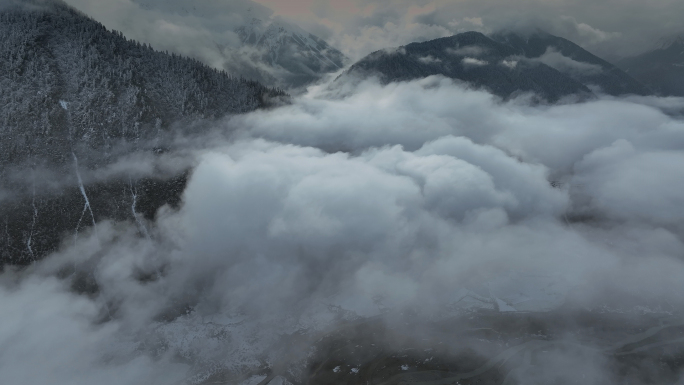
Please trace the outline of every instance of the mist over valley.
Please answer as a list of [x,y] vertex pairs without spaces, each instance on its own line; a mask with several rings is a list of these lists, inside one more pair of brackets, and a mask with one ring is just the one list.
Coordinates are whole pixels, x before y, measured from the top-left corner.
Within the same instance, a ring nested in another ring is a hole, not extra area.
[[[270,2],[156,1],[0,0],[0,382],[11,384],[414,384],[683,384],[684,353],[684,99],[677,81],[679,38],[650,46],[624,31],[621,10],[592,28],[584,11],[569,7],[562,15],[540,6],[538,17],[518,23],[464,1],[457,20],[452,3],[399,1],[390,9],[372,2],[291,1],[289,8]],[[654,18],[681,9],[665,2],[644,15]],[[675,36],[670,28],[659,27],[663,37]]]

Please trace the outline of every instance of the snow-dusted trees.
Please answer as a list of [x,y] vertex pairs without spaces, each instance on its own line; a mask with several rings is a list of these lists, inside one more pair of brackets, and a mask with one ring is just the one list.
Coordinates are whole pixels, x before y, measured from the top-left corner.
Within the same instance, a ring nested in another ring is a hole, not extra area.
[[[155,51],[147,45],[126,39],[121,33],[107,30],[100,24],[56,0],[22,0],[0,7],[0,263],[28,263],[52,251],[66,234],[74,234],[89,222],[86,213],[96,222],[104,219],[138,220],[136,210],[151,219],[159,206],[177,202],[184,188],[185,174],[143,179],[128,175],[102,181],[82,180],[79,171],[94,166],[101,167],[117,156],[161,136],[172,123],[216,118],[228,114],[250,111],[263,106],[268,97],[282,95],[281,91],[267,89],[258,83],[232,77],[224,72],[212,69],[192,59]],[[47,169],[60,180],[41,183],[40,172]]]
[[58,161],[69,153],[51,151],[55,144],[69,141],[90,147],[102,148],[122,139],[129,141],[155,135],[156,129],[182,119],[208,118],[249,111],[262,106],[265,94],[279,94],[254,82],[235,78],[190,59],[155,51],[147,45],[128,40],[119,32],[106,30],[104,26],[59,2],[43,2],[38,6],[15,6],[0,10],[0,144],[0,164],[17,159],[17,152],[39,155]]

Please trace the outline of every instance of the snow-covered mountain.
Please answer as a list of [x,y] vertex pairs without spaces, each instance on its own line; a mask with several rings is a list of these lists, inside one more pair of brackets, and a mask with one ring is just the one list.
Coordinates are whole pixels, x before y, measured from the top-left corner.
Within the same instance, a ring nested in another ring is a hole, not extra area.
[[[657,49],[666,50],[672,48],[679,48],[684,47],[684,34],[680,34],[682,35],[677,35],[661,38],[656,44]],[[680,54],[684,55],[684,52],[680,52]]]
[[236,31],[244,46],[250,48],[257,48],[256,59],[270,67],[273,72],[266,71],[260,71],[259,79],[267,83],[278,83],[278,79],[269,79],[273,77],[280,77],[279,81],[295,86],[301,86],[317,79],[323,74],[337,71],[343,68],[346,58],[341,52],[330,46],[322,39],[305,31],[297,26],[277,18],[269,21],[253,18],[247,25],[237,28]]
[[655,49],[635,57],[626,58],[616,63],[631,75],[650,87],[656,92],[665,96],[684,96],[684,35],[679,35],[671,37],[664,38],[656,43]]
[[155,51],[148,46],[125,38],[59,1],[24,1],[0,9],[0,151],[0,219],[4,228],[0,237],[0,263],[26,263],[53,251],[64,234],[77,232],[88,224],[107,218],[140,220],[144,216],[152,217],[159,206],[177,201],[185,183],[184,169],[177,173],[155,173],[159,178],[145,180],[140,174],[120,173],[116,177],[97,180],[88,170],[104,167],[133,152],[163,152],[165,140],[172,136],[171,125],[181,122],[189,127],[227,115],[251,111],[267,105],[269,98],[281,94],[256,82],[239,79],[190,59]]
[[[277,16],[265,6],[249,0],[240,0],[221,2],[210,1],[152,0],[135,0],[127,4],[128,13],[135,20],[108,20],[110,28],[121,30],[124,34],[150,44],[156,48],[195,57],[217,68],[225,69],[228,73],[258,81],[266,85],[289,89],[303,86],[317,80],[326,74],[339,71],[345,64],[346,58],[341,52],[327,44],[324,40]],[[80,6],[85,12],[96,18],[111,19],[101,14],[95,6],[91,10],[77,0],[66,0]]]

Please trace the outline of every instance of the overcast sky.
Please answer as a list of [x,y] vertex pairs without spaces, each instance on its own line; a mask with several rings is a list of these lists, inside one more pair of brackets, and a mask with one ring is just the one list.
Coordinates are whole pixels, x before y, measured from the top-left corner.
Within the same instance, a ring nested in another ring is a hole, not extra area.
[[[394,44],[406,44],[409,40],[433,37],[443,29],[449,33],[475,29],[492,30],[511,25],[531,23],[573,40],[600,53],[608,51],[607,56],[629,54],[645,49],[664,36],[682,32],[681,20],[684,15],[684,2],[676,0],[663,0],[655,2],[628,0],[519,0],[505,1],[483,0],[395,0],[391,1],[369,0],[257,0],[278,13],[298,20],[302,23],[317,23],[328,28],[332,39],[345,50],[361,49],[372,46],[372,41]],[[322,28],[317,33],[325,34]]]
[[347,43],[351,37],[361,38],[378,28],[383,29],[394,29],[398,40],[403,38],[401,31],[411,30],[415,38],[429,37],[437,26],[453,32],[472,29],[478,27],[488,30],[529,22],[563,35],[589,47],[612,48],[616,54],[625,54],[640,50],[664,36],[682,32],[681,20],[684,15],[684,2],[676,0],[662,0],[655,2],[628,0],[519,0],[505,1],[483,0],[395,0],[391,1],[369,0],[257,0],[279,13],[298,20],[302,23],[315,22],[330,28],[335,38]]
[[[599,55],[609,59],[639,53],[654,46],[660,38],[683,32],[681,20],[684,15],[684,2],[680,0],[660,0],[656,2],[629,0],[516,0],[506,1],[476,0],[256,0],[279,15],[295,22],[306,29],[326,39],[353,59],[357,59],[377,49],[445,36],[469,30],[492,31],[505,27],[533,25],[570,39]],[[177,45],[187,42],[188,46],[179,48],[182,54],[198,44],[190,39],[179,38],[180,34],[194,35],[206,33],[208,29],[214,31],[221,26],[231,26],[240,16],[232,13],[244,14],[249,0],[206,0],[184,1],[134,0],[65,0],[111,28],[119,29],[137,39],[149,38],[152,45],[173,35]],[[174,8],[203,9],[207,12],[186,17],[174,12]],[[262,17],[268,13],[258,9],[258,15]]]

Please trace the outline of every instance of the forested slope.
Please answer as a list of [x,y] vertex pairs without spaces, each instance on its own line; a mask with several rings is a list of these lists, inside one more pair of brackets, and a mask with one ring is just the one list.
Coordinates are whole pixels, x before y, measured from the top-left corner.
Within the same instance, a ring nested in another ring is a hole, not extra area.
[[[184,185],[184,174],[172,175],[170,179],[140,180],[138,175],[119,176],[115,181],[88,181],[86,171],[101,167],[133,151],[160,151],[153,145],[170,136],[172,126],[199,127],[228,114],[244,113],[265,106],[283,93],[211,68],[195,60],[153,50],[148,46],[129,40],[59,1],[17,1],[0,9],[0,163],[0,262],[25,263],[53,250],[65,234],[70,234],[87,224],[107,218],[136,220],[135,208],[152,216],[159,206],[178,201]],[[47,174],[58,181],[47,181]]]

